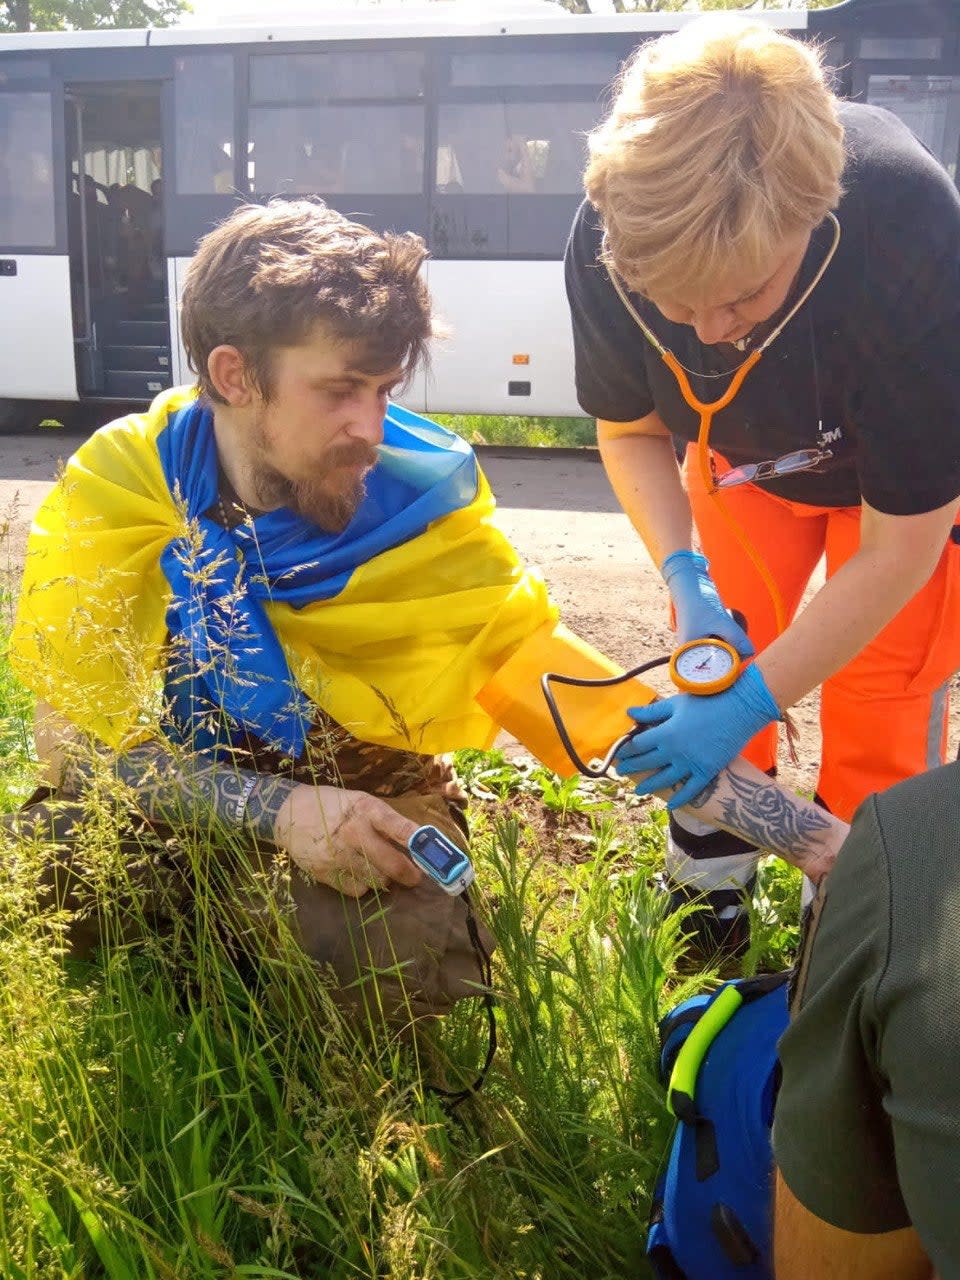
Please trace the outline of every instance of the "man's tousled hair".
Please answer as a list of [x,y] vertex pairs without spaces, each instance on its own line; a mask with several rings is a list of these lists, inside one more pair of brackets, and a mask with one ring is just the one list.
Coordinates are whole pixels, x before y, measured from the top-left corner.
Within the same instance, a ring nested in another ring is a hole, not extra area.
[[264,205],[242,205],[202,240],[188,270],[182,299],[181,330],[190,367],[196,374],[201,392],[215,402],[223,403],[208,374],[208,356],[218,345],[233,345],[240,351],[253,386],[269,401],[272,391],[272,351],[305,342],[318,325],[334,342],[355,344],[359,352],[355,362],[363,372],[378,373],[401,367],[408,379],[427,358],[427,346],[433,331],[429,293],[419,270],[428,253],[422,239],[414,234],[379,233],[350,220],[319,201],[274,199]]

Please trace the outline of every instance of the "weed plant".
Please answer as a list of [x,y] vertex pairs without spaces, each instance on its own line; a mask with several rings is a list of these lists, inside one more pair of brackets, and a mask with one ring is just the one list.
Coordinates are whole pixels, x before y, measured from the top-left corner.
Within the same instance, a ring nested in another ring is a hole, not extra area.
[[[122,800],[106,777],[90,793],[81,860],[87,892],[80,913],[97,920],[103,945],[85,961],[71,958],[66,945],[76,922],[52,896],[37,893],[50,842],[0,828],[0,1276],[8,1280],[222,1280],[227,1277],[428,1280],[513,1277],[534,1280],[620,1280],[648,1275],[642,1255],[649,1192],[671,1131],[656,1073],[658,1016],[716,975],[682,971],[681,921],[666,917],[656,883],[663,820],[642,821],[604,786],[561,782],[537,766],[516,766],[497,753],[464,752],[459,766],[473,793],[479,909],[499,939],[494,968],[500,1048],[484,1088],[450,1116],[430,1084],[461,1087],[472,1078],[487,1046],[482,1011],[470,1000],[412,1038],[388,1032],[375,1018],[348,1020],[332,999],[325,975],[298,950],[280,905],[260,917],[259,945],[236,949],[237,883],[201,837],[180,849],[195,888],[188,905],[175,905],[163,930],[153,926],[151,901],[118,833]],[[0,662],[0,745],[4,766],[3,808],[12,810],[31,789],[34,770],[27,729],[31,700]],[[779,968],[794,941],[779,922],[796,915],[797,878],[777,863],[764,872],[752,965]],[[566,856],[562,824],[549,841],[526,819],[529,804],[580,825],[576,857]],[[273,884],[262,881],[262,903],[272,901]]]

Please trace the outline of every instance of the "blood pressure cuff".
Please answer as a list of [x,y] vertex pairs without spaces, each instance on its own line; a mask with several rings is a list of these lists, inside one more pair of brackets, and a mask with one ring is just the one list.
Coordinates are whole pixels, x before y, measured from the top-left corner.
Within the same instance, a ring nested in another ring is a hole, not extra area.
[[[577,772],[555,729],[540,682],[545,671],[583,679],[600,679],[623,674],[623,670],[562,624],[546,621],[522,643],[477,696],[477,702],[491,718],[519,740],[547,767],[565,777]],[[554,690],[558,710],[575,748],[584,761],[605,756],[614,740],[636,727],[626,708],[652,703],[657,693],[637,679],[610,687],[584,688],[557,685]]]
[[772,1280],[772,1168],[771,1130],[779,1073],[777,1042],[788,1024],[786,973],[727,982],[712,994],[681,1002],[661,1023],[661,1074],[668,1089],[668,1103],[677,1119],[664,1170],[654,1192],[646,1250],[659,1280]]

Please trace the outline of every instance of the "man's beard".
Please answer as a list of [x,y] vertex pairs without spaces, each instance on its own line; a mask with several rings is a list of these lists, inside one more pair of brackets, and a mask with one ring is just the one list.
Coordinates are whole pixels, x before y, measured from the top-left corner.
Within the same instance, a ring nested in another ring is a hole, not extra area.
[[267,446],[264,440],[258,450],[255,480],[258,492],[258,504],[266,510],[284,506],[328,533],[343,532],[366,495],[365,475],[376,463],[379,455],[374,447],[358,441],[332,447],[314,474],[293,480],[276,471],[266,459]]

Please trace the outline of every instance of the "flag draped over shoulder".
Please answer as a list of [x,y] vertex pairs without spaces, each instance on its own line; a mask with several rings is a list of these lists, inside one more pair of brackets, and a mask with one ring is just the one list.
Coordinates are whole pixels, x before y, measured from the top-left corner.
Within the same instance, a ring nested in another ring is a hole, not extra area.
[[209,414],[188,389],[160,395],[147,413],[118,420],[99,431],[76,452],[34,521],[9,656],[16,672],[36,693],[78,725],[116,748],[159,717],[159,683],[167,675],[167,709],[190,734],[202,733],[203,707],[219,701],[233,722],[297,755],[314,703],[361,740],[429,753],[490,744],[497,727],[476,701],[476,695],[527,638],[556,616],[539,575],[524,568],[507,539],[492,525],[493,497],[468,445],[430,421],[391,405],[378,463],[368,477],[368,495],[343,534],[329,535],[282,509],[227,532],[202,515],[217,497],[216,455]]

